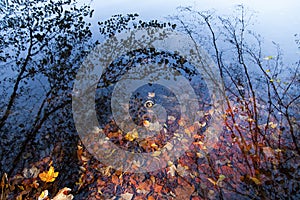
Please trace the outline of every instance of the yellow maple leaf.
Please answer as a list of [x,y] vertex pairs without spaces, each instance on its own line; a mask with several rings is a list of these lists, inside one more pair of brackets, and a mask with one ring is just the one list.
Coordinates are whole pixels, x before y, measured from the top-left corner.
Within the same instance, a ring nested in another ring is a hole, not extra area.
[[132,141],[138,138],[139,137],[138,133],[136,129],[134,129],[134,130],[129,132],[125,135],[125,139],[129,141]]
[[251,180],[257,185],[261,185],[262,184],[260,180],[254,177],[250,177]]
[[51,165],[49,171],[46,172],[46,171],[39,174],[39,177],[42,181],[47,182],[53,182],[57,176],[58,176],[59,172],[55,172],[54,169],[53,165],[52,167]]

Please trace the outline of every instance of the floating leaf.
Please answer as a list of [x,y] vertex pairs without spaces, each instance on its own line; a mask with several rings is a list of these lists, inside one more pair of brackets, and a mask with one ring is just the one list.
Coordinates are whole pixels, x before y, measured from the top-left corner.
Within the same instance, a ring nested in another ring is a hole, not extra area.
[[275,129],[277,126],[278,125],[272,122],[270,122],[269,125],[271,128]]
[[40,179],[45,182],[53,182],[57,176],[58,176],[59,172],[55,172],[54,169],[53,165],[52,167],[51,165],[49,171],[40,173],[39,176]]
[[273,59],[273,56],[269,56],[262,58],[265,60],[269,60]]
[[155,97],[155,93],[153,92],[148,92],[148,97],[150,98],[154,98]]
[[143,124],[145,127],[149,127],[150,126],[150,122],[147,120],[145,120],[144,119]]

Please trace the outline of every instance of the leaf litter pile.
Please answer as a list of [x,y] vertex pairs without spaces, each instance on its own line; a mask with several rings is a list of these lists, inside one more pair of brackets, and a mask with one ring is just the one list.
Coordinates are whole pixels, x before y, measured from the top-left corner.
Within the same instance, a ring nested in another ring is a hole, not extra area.
[[[206,87],[187,65],[184,61],[178,63],[176,55],[169,61],[160,58],[156,60],[151,57],[154,52],[148,51],[142,51],[135,62],[161,62],[160,64],[182,67],[180,72],[189,78],[199,98],[200,111],[194,111],[201,113],[200,120],[184,129],[184,133],[192,135],[193,141],[188,150],[176,160],[168,160],[168,152],[175,151],[174,145],[168,141],[177,135],[178,129],[184,126],[188,116],[180,116],[179,102],[171,91],[159,84],[149,84],[140,88],[132,94],[128,108],[132,119],[137,126],[143,126],[157,134],[146,137],[141,137],[141,133],[133,127],[131,131],[123,132],[112,118],[109,98],[113,89],[107,86],[117,82],[129,63],[121,59],[112,64],[107,70],[103,81],[98,84],[99,91],[96,95],[96,108],[101,128],[101,134],[105,134],[106,139],[124,150],[139,153],[155,152],[153,156],[158,156],[163,152],[168,165],[164,168],[153,172],[139,173],[122,172],[106,165],[95,159],[84,147],[87,141],[77,141],[76,160],[72,169],[74,173],[61,179],[62,174],[67,172],[68,168],[63,168],[64,158],[56,158],[51,154],[31,164],[12,177],[4,174],[1,180],[1,199],[52,199],[57,200],[66,199],[120,199],[127,200],[190,199],[194,200],[203,199],[258,199],[266,197],[273,199],[282,199],[287,194],[299,197],[300,168],[299,155],[292,143],[284,124],[279,124],[276,117],[271,117],[267,123],[256,123],[251,112],[252,99],[240,99],[233,96],[228,98],[225,110],[213,110],[209,104],[210,99],[205,99]],[[165,122],[162,127],[156,123],[148,109],[158,104],[163,105],[166,111]],[[215,113],[221,113],[222,119],[217,126],[209,130],[211,116]],[[146,163],[137,162],[131,163],[132,167],[137,169]],[[210,130],[214,130],[217,136],[207,140],[207,135],[211,135]],[[266,115],[262,108],[258,113],[262,116]],[[65,180],[69,178],[77,181],[69,183]],[[265,106],[263,102],[258,102],[259,107]],[[167,151],[159,151],[165,146]],[[114,68],[120,65],[119,72]],[[55,167],[60,165],[60,171]],[[94,137],[86,139],[92,141]],[[123,162],[127,162],[126,157]],[[60,187],[65,183],[65,187]]]

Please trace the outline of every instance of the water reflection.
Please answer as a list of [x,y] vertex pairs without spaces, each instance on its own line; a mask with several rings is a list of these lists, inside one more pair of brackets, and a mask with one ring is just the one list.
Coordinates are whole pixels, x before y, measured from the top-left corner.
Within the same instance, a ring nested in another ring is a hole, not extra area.
[[[120,198],[126,192],[133,197],[159,199],[186,198],[226,199],[231,198],[250,199],[269,198],[274,199],[295,198],[299,196],[298,184],[299,176],[299,81],[298,62],[288,78],[282,81],[278,67],[281,63],[280,54],[266,63],[263,58],[271,55],[262,55],[259,43],[243,43],[247,38],[232,37],[243,34],[229,34],[244,30],[231,25],[244,21],[227,19],[221,22],[208,24],[219,30],[217,39],[211,35],[197,38],[205,27],[194,27],[195,21],[200,20],[199,26],[218,18],[197,18],[181,27],[190,30],[196,41],[205,45],[217,63],[220,71],[215,71],[210,75],[215,76],[222,72],[226,90],[225,100],[226,110],[218,109],[212,105],[213,98],[209,93],[208,86],[193,64],[184,59],[180,55],[155,49],[141,49],[121,55],[110,64],[97,84],[96,103],[97,119],[106,137],[121,148],[134,152],[155,152],[165,146],[166,159],[173,147],[169,141],[185,123],[180,102],[184,99],[196,102],[201,118],[195,124],[184,129],[186,134],[194,133],[193,142],[188,151],[177,160],[168,162],[165,169],[141,174],[123,173],[94,159],[86,150],[80,141],[72,117],[71,96],[78,98],[83,94],[78,90],[73,90],[72,83],[79,67],[90,47],[94,46],[88,26],[83,19],[93,12],[87,7],[79,8],[69,2],[46,2],[42,5],[34,2],[9,2],[10,7],[0,9],[2,15],[6,15],[0,21],[1,32],[5,33],[0,36],[1,83],[0,142],[0,158],[1,194],[9,199],[16,199],[19,195],[30,198],[39,196],[43,189],[49,189],[54,195],[61,187],[71,187],[77,199],[102,198]],[[126,119],[117,119],[123,122],[122,128],[115,120],[111,106],[116,103],[111,99],[114,95],[118,97],[127,96],[127,104],[123,105],[132,123],[127,123]],[[110,21],[119,25],[113,26],[108,22],[103,26],[110,30],[107,34],[114,34],[128,25],[125,21],[135,20],[121,16]],[[38,177],[38,173],[49,169],[52,164],[60,174],[53,183],[44,183]],[[180,86],[181,82],[176,79],[181,74],[190,84],[196,95],[195,99],[185,97],[181,99],[176,97],[178,93],[185,93],[186,85]],[[122,80],[131,80],[133,84],[151,70],[154,76],[135,88],[128,86]],[[161,77],[174,79],[178,92],[163,85],[154,81]],[[211,115],[217,113],[221,117],[211,130]],[[135,170],[146,163],[137,161],[129,165]],[[254,66],[262,71],[248,74],[249,68]],[[123,93],[113,94],[117,88],[128,88]],[[154,71],[150,66],[160,66],[163,70]],[[206,141],[206,132],[211,132],[212,137]],[[96,137],[88,141],[92,144],[97,142]],[[170,28],[160,24],[159,28]],[[212,46],[221,41],[222,45]]]

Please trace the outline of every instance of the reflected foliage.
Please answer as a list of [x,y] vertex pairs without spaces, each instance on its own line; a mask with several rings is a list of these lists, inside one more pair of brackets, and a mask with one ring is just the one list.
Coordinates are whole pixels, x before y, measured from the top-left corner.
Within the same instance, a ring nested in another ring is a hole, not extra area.
[[[36,199],[43,194],[46,189],[53,195],[63,188],[59,194],[67,196],[70,187],[76,199],[220,199],[299,199],[300,144],[299,105],[299,72],[300,60],[287,70],[282,60],[282,54],[278,45],[274,43],[277,55],[269,55],[263,51],[261,37],[252,31],[250,24],[252,16],[248,14],[243,6],[238,6],[236,16],[218,16],[210,12],[202,12],[188,8],[182,8],[179,14],[170,18],[170,22],[147,21],[139,20],[137,14],[116,15],[105,21],[98,23],[100,36],[106,39],[129,29],[156,27],[164,29],[175,29],[189,35],[197,44],[201,44],[212,56],[217,65],[225,87],[225,110],[213,110],[223,116],[218,126],[208,129],[211,113],[204,113],[212,107],[207,86],[193,66],[179,55],[154,49],[137,49],[113,61],[103,74],[97,86],[96,97],[96,107],[98,119],[108,139],[123,148],[138,152],[153,152],[165,145],[171,151],[173,147],[167,141],[178,127],[185,123],[178,109],[179,103],[172,91],[158,84],[150,83],[138,88],[132,93],[129,104],[129,113],[136,125],[147,126],[154,121],[147,108],[160,104],[167,110],[162,115],[166,123],[157,136],[139,139],[135,132],[125,133],[121,132],[114,122],[111,113],[110,99],[115,86],[128,71],[145,64],[164,65],[182,75],[190,82],[198,97],[199,108],[204,111],[203,118],[185,131],[194,135],[194,141],[190,148],[184,155],[174,162],[169,162],[166,168],[155,172],[140,174],[124,173],[105,166],[94,158],[83,146],[78,136],[72,119],[71,96],[75,95],[72,86],[77,70],[90,49],[101,42],[93,42],[89,24],[85,20],[93,16],[93,10],[87,6],[80,6],[73,0],[8,0],[0,3],[0,174],[0,199]],[[207,130],[213,130],[220,136],[211,140],[205,140]],[[300,48],[299,35],[296,35],[296,42]],[[133,163],[138,167],[142,163]]]

